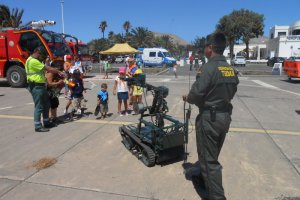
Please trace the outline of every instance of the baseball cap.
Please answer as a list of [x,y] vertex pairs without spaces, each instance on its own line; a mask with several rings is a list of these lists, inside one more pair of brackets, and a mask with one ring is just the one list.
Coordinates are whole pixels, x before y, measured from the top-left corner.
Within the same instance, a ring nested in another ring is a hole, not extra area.
[[67,54],[66,57],[66,59],[71,59],[73,57],[71,55]]
[[119,68],[119,73],[125,73],[126,71],[126,67],[122,66],[120,67]]

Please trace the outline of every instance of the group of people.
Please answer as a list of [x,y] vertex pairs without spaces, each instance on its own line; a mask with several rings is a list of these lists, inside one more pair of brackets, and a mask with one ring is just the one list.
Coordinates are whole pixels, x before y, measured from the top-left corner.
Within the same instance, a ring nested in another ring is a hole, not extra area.
[[[128,83],[127,79],[133,77],[138,74],[142,74],[142,69],[140,69],[136,62],[134,58],[129,58],[127,62],[128,63],[127,67],[123,66],[119,67],[119,72],[118,77],[117,75],[114,82],[113,91],[113,95],[117,95],[118,102],[117,111],[120,116],[127,115],[128,115],[130,110],[132,114],[136,114],[131,110],[133,109],[133,105],[135,105],[142,102],[143,88],[139,86],[135,85],[128,85]],[[96,108],[95,113],[99,113],[97,109],[100,109],[101,114],[101,118],[106,116],[107,110],[107,102],[108,101],[103,101],[102,95],[103,97],[103,91],[107,91],[107,85],[102,84],[101,87],[101,91],[98,92],[98,104]],[[108,100],[108,93],[107,93],[105,98],[107,100]],[[122,103],[124,107],[124,110],[120,109],[122,108]],[[105,86],[106,88],[103,87]]]
[[[32,54],[26,61],[26,70],[28,86],[28,89],[32,96],[35,104],[34,118],[35,132],[47,132],[51,127],[55,126],[62,121],[57,116],[57,109],[59,105],[59,97],[62,89],[64,88],[65,93],[65,97],[67,101],[64,111],[64,115],[68,115],[70,106],[73,104],[71,113],[82,114],[82,102],[85,101],[83,93],[86,91],[84,87],[83,76],[83,70],[80,62],[78,58],[74,58],[70,55],[66,55],[63,69],[51,63],[46,51],[43,47],[37,47]],[[128,115],[134,104],[142,102],[143,87],[132,85],[129,86],[126,79],[142,72],[142,71],[136,63],[136,60],[131,56],[127,61],[127,66],[121,67],[119,69],[119,74],[115,79],[113,89],[113,94],[118,96],[118,114],[121,116]],[[97,94],[97,104],[94,115],[102,114],[100,118],[104,118],[107,116],[108,108],[108,87],[106,83],[101,83],[101,89]],[[121,110],[122,102],[124,106],[124,110]]]
[[[200,197],[205,200],[226,200],[222,183],[222,167],[218,160],[225,138],[230,126],[231,121],[232,107],[231,101],[236,93],[239,82],[236,70],[228,64],[223,54],[226,46],[226,39],[223,33],[214,33],[206,38],[205,52],[208,62],[197,71],[196,80],[193,84],[188,94],[183,96],[183,100],[191,104],[195,104],[199,109],[199,114],[196,119],[196,140],[199,164],[198,174],[192,176],[193,183]],[[49,96],[45,86],[46,80],[45,75],[45,71],[53,75],[49,75],[51,81],[48,81],[48,85],[60,88],[64,86],[61,80],[56,81],[57,77],[62,76],[62,72],[50,66],[50,61],[44,56],[46,55],[43,49],[39,47],[35,49],[33,54],[29,57],[26,63],[26,69],[28,84],[28,89],[32,95],[35,105],[34,119],[35,131],[40,132],[46,132],[52,125],[49,119]],[[118,96],[118,113],[127,115],[130,103],[137,103],[142,101],[143,88],[135,85],[129,87],[126,80],[127,77],[131,77],[142,72],[133,59],[128,59],[128,67],[119,67],[119,74],[115,79],[113,90],[113,94]],[[97,95],[98,109],[101,113],[101,117],[106,117],[108,109],[108,98],[107,85],[103,83]],[[121,112],[122,103],[124,103],[124,112]],[[57,104],[56,100],[52,100],[52,104]],[[41,122],[41,115],[43,115],[43,126]],[[41,63],[45,60],[45,64]],[[128,106],[128,98],[130,102]]]
[[[57,109],[59,105],[59,98],[62,88],[65,88],[65,94],[67,102],[64,114],[68,114],[68,109],[73,102],[75,109],[76,107],[77,114],[81,114],[81,103],[83,99],[83,93],[84,89],[83,80],[83,71],[80,62],[78,58],[73,59],[71,55],[66,55],[66,60],[64,64],[63,69],[58,65],[51,63],[45,48],[43,47],[37,47],[32,54],[27,60],[25,65],[25,69],[27,77],[28,89],[32,96],[35,104],[34,117],[35,132],[48,132],[50,127],[51,128],[58,125],[57,124],[61,122],[57,116]],[[41,123],[41,114],[43,118]]]

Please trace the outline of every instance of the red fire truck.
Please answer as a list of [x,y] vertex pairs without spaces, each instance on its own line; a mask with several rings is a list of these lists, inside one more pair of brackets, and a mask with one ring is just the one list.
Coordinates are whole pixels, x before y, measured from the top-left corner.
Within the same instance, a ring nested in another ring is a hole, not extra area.
[[42,20],[33,22],[26,24],[29,25],[19,28],[0,28],[0,78],[6,78],[9,83],[12,87],[24,87],[26,84],[26,75],[24,65],[25,67],[26,60],[36,47],[43,46],[46,50],[49,56],[52,61],[52,65],[59,67],[63,67],[63,56],[67,54],[72,54],[72,53],[61,34],[56,33],[51,31],[44,30],[43,27],[47,25],[54,25],[55,22],[47,20]]
[[88,45],[77,39],[75,36],[66,34],[62,34],[67,43],[71,50],[74,56],[78,57],[81,62],[82,66],[83,66],[84,70],[88,71],[92,69],[92,61],[93,59],[89,51]]

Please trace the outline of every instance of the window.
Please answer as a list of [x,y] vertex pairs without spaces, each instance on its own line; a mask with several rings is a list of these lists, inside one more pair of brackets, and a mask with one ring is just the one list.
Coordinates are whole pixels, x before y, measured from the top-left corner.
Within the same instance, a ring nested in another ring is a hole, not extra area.
[[149,57],[156,57],[156,52],[149,52]]
[[273,39],[274,38],[274,34],[272,32],[270,39]]
[[164,57],[162,53],[163,52],[158,52],[158,57]]
[[300,29],[297,29],[292,31],[292,35],[300,35]]
[[286,32],[278,32],[278,37],[282,36],[286,36]]
[[43,45],[39,38],[35,33],[31,32],[25,32],[24,34],[23,32],[20,38],[20,46],[22,50],[23,51],[31,53],[33,53],[34,49],[39,46],[43,46]]

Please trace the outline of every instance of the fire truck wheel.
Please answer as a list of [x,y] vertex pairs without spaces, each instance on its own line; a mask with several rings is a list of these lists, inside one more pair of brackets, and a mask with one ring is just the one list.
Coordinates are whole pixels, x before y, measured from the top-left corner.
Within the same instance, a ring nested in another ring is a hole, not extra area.
[[17,65],[14,65],[10,67],[9,68],[7,71],[7,80],[9,83],[11,87],[16,87],[14,88],[20,87],[24,87],[26,84],[26,74],[25,70],[21,67]]

